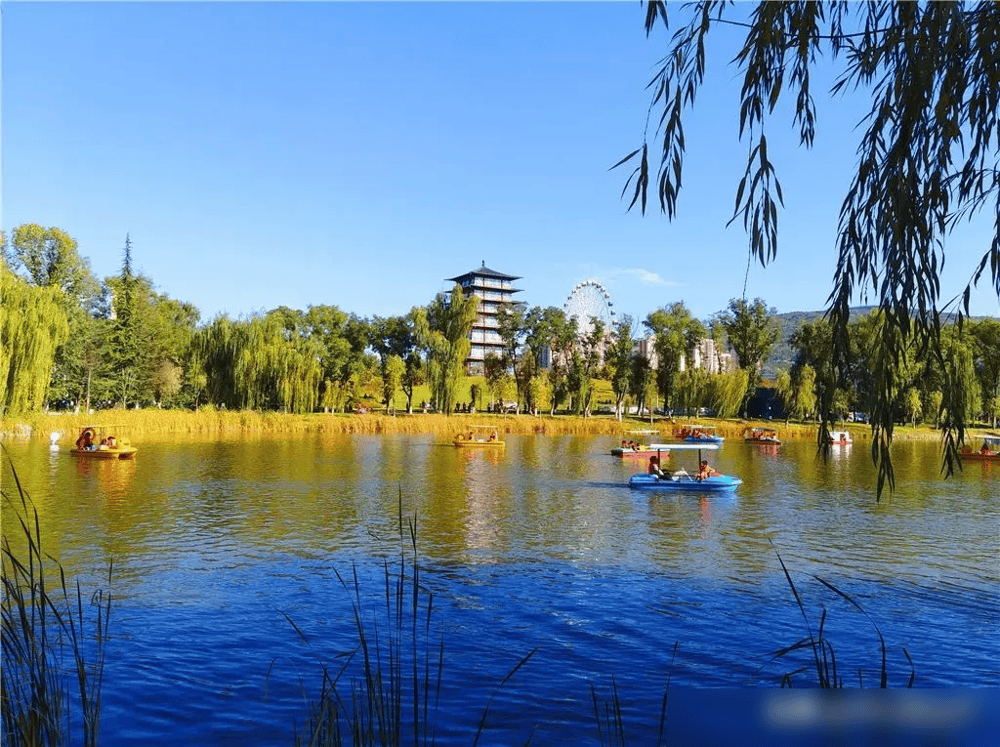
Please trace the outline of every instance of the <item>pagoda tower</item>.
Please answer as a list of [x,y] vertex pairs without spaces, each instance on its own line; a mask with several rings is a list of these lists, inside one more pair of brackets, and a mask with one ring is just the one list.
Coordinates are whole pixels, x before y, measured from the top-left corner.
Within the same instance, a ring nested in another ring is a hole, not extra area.
[[470,333],[471,347],[469,357],[466,361],[466,370],[471,375],[481,375],[484,371],[484,365],[487,355],[503,356],[504,346],[499,331],[498,315],[502,308],[517,303],[512,296],[521,290],[513,286],[513,282],[521,278],[496,271],[486,267],[484,261],[482,266],[459,276],[446,279],[460,285],[466,297],[474,294],[480,300],[478,317]]

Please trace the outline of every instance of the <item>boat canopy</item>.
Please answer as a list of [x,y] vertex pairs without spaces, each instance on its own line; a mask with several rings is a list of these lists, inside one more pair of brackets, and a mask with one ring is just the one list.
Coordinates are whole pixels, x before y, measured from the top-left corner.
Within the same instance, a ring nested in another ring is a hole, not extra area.
[[721,447],[715,443],[685,443],[681,444],[675,443],[668,444],[651,444],[648,448],[652,450],[661,450],[665,451],[678,450],[689,450],[693,451],[710,450],[717,450]]

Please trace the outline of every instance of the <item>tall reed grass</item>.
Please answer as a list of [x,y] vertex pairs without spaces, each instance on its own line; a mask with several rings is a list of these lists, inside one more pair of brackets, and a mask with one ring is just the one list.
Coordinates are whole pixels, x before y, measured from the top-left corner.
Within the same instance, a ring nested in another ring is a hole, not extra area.
[[[38,514],[19,481],[11,463],[11,472],[18,492],[15,497],[2,490],[2,501],[14,503],[18,538],[16,550],[4,528],[0,553],[2,560],[2,687],[0,691],[0,742],[5,745],[41,746],[69,744],[74,725],[72,715],[74,705],[81,713],[81,745],[93,747],[98,743],[104,664],[112,595],[100,590],[91,597],[86,608],[94,617],[89,626],[81,585],[68,586],[62,565],[43,550]],[[47,568],[57,572],[57,583],[52,583]],[[108,582],[110,587],[112,567],[109,563]]]
[[[334,569],[338,579],[350,597],[357,644],[335,671],[322,663],[320,690],[313,704],[306,733],[296,738],[297,746],[330,747],[343,744],[381,746],[406,744],[429,745],[436,743],[436,729],[445,659],[443,636],[434,634],[432,625],[433,595],[421,584],[417,550],[417,517],[403,517],[401,495],[398,517],[400,547],[397,571],[387,559],[384,563],[384,600],[373,609],[368,610],[355,565],[352,575],[346,578]],[[536,652],[532,651],[521,658],[497,686],[494,696]],[[477,745],[488,722],[491,697],[483,711],[472,744]],[[286,613],[286,619],[303,642],[311,646],[309,639]]]
[[[816,633],[812,629],[804,603],[779,553],[775,552],[804,621],[807,635],[802,639],[773,653],[772,660],[783,658],[798,651],[805,650],[811,655],[811,664],[783,674],[781,680],[781,687],[792,687],[792,677],[811,670],[815,675],[815,686],[823,689],[844,687],[843,676],[838,672],[836,652],[833,643],[824,633],[827,615],[827,610],[823,609]],[[864,616],[876,631],[880,645],[879,688],[888,688],[887,648],[883,634],[869,615],[852,597],[824,579],[814,575],[817,581],[846,601]],[[911,668],[907,686],[912,689],[915,679],[915,670],[909,653],[904,646],[902,650]],[[865,687],[864,670],[858,667],[857,673],[859,689]]]
[[[450,416],[423,413],[388,415],[380,413],[355,414],[321,413],[298,415],[258,411],[237,411],[203,408],[199,411],[150,409],[142,410],[101,410],[91,414],[37,413],[1,421],[0,433],[12,438],[49,438],[50,433],[59,432],[63,443],[72,444],[84,426],[94,425],[128,437],[141,448],[141,437],[162,434],[199,434],[229,438],[255,433],[323,433],[368,435],[389,434],[431,434],[449,438],[473,425],[490,425],[507,435],[588,436],[606,435],[619,440],[632,430],[655,430],[664,441],[672,439],[674,426],[691,420],[656,417],[651,425],[648,418],[629,416],[620,421],[612,415],[597,415],[586,418],[567,415],[454,414]],[[815,441],[818,431],[814,424],[777,424],[783,441]],[[744,428],[754,423],[741,420],[715,420],[702,418],[697,421],[713,425],[728,440],[742,440]],[[855,441],[864,441],[869,435],[863,426],[852,430]],[[905,440],[918,439],[920,430],[905,435]],[[927,431],[927,439],[939,438],[938,432]],[[643,439],[658,437],[651,434]]]

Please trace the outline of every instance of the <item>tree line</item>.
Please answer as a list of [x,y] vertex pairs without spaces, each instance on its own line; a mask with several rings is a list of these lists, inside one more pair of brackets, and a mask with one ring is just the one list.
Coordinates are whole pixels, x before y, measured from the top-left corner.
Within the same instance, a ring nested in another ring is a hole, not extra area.
[[[415,387],[426,384],[437,412],[453,413],[471,345],[470,332],[479,315],[478,299],[465,296],[459,286],[402,316],[362,318],[331,305],[314,305],[304,311],[282,307],[239,320],[222,315],[202,324],[197,308],[156,292],[153,280],[133,271],[131,239],[126,235],[120,274],[97,281],[74,240],[64,230],[24,224],[2,238],[0,400],[4,413],[17,414],[48,408],[137,407],[258,409],[296,413],[350,411],[364,401],[379,401],[392,412],[399,392],[412,413]],[[631,405],[640,411],[691,412],[705,406],[722,418],[744,414],[760,383],[760,369],[781,334],[773,309],[760,299],[736,299],[705,323],[695,318],[682,301],[654,310],[638,325],[627,315],[609,326],[596,318],[584,328],[562,309],[509,305],[497,317],[503,353],[486,357],[482,384],[473,383],[473,400],[502,404],[513,400],[521,410],[554,413],[558,410],[589,417],[594,408],[595,380],[609,381],[619,419]],[[949,332],[949,354],[957,365],[946,370],[911,350],[903,362],[895,400],[898,418],[914,421],[957,407],[970,419],[1000,416],[1000,322],[989,319]],[[886,328],[877,310],[853,326],[851,366],[832,367],[833,332],[828,322],[807,323],[791,336],[795,364],[774,382],[787,414],[802,419],[819,416],[818,405],[828,393],[839,413],[865,409],[874,396],[869,376],[872,352]],[[732,350],[737,365],[711,374],[692,365],[696,349],[706,337],[714,340],[716,355]],[[948,399],[942,377],[961,376],[963,400]],[[639,336],[652,340],[650,356],[636,353]]]

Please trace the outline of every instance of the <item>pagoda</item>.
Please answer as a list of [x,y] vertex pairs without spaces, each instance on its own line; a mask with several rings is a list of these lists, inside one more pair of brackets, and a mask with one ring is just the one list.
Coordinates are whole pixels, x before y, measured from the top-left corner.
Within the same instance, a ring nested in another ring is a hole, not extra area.
[[502,308],[517,303],[512,295],[522,290],[514,287],[512,283],[520,278],[495,271],[485,266],[483,261],[482,266],[460,276],[445,279],[460,285],[466,297],[474,294],[480,300],[478,317],[470,333],[471,347],[469,356],[466,362],[466,370],[471,375],[480,375],[484,373],[486,357],[491,354],[501,358],[504,353],[504,345],[499,332],[499,313]]

